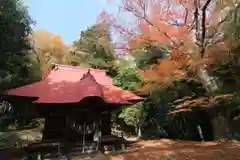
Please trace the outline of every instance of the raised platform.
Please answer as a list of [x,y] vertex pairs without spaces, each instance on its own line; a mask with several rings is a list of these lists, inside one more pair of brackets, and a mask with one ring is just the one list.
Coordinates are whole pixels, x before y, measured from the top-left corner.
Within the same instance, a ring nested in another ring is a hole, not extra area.
[[92,154],[96,153],[101,152],[106,154],[125,150],[125,146],[127,142],[124,138],[119,137],[112,135],[106,135],[102,137],[101,137],[98,142],[93,141],[77,142],[67,142],[62,140],[54,139],[50,140],[46,140],[36,143],[29,144],[28,146],[24,148],[30,159],[34,156],[39,155],[43,158],[46,157],[54,157],[59,158],[64,157],[64,155],[76,156],[83,155]]

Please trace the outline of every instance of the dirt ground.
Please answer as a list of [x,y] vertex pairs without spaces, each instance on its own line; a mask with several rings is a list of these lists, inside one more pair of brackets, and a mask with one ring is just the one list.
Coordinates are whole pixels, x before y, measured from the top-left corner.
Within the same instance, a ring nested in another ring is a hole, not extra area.
[[162,140],[148,141],[142,141],[135,143],[132,147],[133,151],[126,153],[122,155],[112,156],[112,160],[240,160],[240,143],[228,142],[195,142],[175,140],[161,139]]
[[[90,156],[83,158],[78,157],[74,158],[72,157],[73,160],[240,160],[240,143],[228,142],[202,142],[182,141],[178,140],[160,139],[162,140],[146,141],[141,141],[133,143],[131,145],[125,153],[116,155],[106,155],[98,154],[94,156]],[[16,157],[20,157],[25,154],[22,150],[11,148],[13,149],[0,150],[0,160],[4,159],[5,160],[9,160],[13,158],[12,156]]]

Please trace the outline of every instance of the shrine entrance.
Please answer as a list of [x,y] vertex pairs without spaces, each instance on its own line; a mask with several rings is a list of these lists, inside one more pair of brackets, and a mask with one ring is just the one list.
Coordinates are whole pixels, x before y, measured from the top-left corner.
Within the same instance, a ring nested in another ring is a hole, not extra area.
[[[71,148],[77,148],[83,153],[87,153],[100,150],[105,142],[108,143],[120,143],[120,141],[115,141],[111,134],[111,112],[121,109],[122,106],[129,105],[142,100],[142,98],[128,91],[123,90],[113,85],[111,78],[107,76],[106,71],[88,68],[81,68],[63,65],[54,64],[53,69],[41,81],[14,89],[7,91],[7,97],[15,96],[20,98],[23,97],[30,97],[34,98],[32,104],[33,104],[39,118],[44,118],[45,122],[43,132],[42,142],[29,145],[28,148],[35,148],[34,151],[40,150],[40,148],[46,148],[47,146],[51,146],[56,149],[60,148],[66,153],[70,152]],[[104,139],[104,137],[109,137],[111,138]]]
[[40,104],[36,105],[36,107],[42,117],[45,118],[45,122],[43,132],[42,143],[56,142],[56,141],[60,142],[64,144],[64,151],[68,153],[72,152],[78,148],[78,152],[85,153],[90,153],[102,150],[103,146],[102,140],[107,136],[107,137],[111,135],[111,112],[121,108],[122,105],[105,103],[101,98],[97,97],[86,97],[78,103],[72,104]]

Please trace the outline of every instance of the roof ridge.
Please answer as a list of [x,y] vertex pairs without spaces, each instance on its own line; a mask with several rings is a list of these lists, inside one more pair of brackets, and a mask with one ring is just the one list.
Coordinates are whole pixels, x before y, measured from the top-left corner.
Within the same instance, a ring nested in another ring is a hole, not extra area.
[[47,77],[51,74],[53,70],[49,70],[43,73],[42,74],[42,79],[40,81],[47,79]]
[[83,75],[80,80],[80,81],[89,76],[93,79],[93,81],[97,84],[100,89],[101,95],[103,99],[104,97],[104,95],[101,84],[98,83],[94,76],[94,75],[91,74],[90,69],[87,69],[89,70],[85,73]]
[[70,69],[76,69],[74,70],[84,69],[89,70],[102,72],[106,72],[106,70],[101,69],[87,68],[74,66],[61,64],[52,63],[53,67],[54,68],[58,67],[62,67]]

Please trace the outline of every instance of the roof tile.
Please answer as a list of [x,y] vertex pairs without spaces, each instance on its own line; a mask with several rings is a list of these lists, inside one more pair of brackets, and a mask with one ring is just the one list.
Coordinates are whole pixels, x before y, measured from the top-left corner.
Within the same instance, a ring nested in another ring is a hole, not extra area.
[[45,78],[38,82],[18,88],[10,90],[7,92],[9,95],[13,95],[31,97],[38,97],[38,100],[35,101],[35,103],[73,103],[81,101],[85,97],[95,96],[100,97],[108,103],[122,103],[126,104],[132,101],[138,101],[142,99],[142,98],[128,91],[122,89],[113,85],[113,83],[110,77],[106,75],[106,71],[88,68],[81,68],[63,65],[55,65],[55,68],[48,73]]

